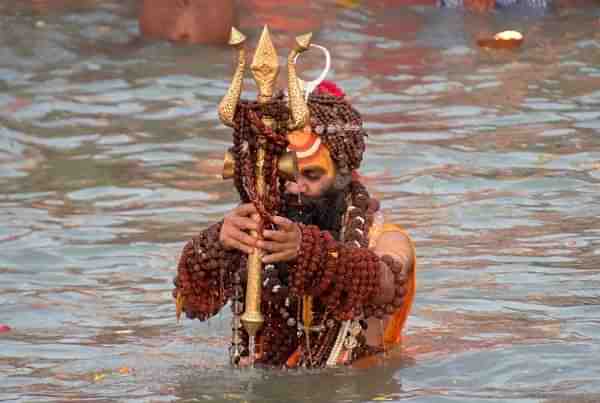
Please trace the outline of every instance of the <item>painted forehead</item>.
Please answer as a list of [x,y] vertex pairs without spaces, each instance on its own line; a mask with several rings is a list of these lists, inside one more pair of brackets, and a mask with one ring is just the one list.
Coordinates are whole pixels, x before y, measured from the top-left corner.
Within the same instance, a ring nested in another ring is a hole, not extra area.
[[289,133],[287,137],[289,144],[288,149],[296,152],[297,157],[301,159],[309,157],[315,154],[322,145],[320,137],[312,132],[310,127],[306,126],[303,130],[299,130]]
[[289,142],[288,149],[296,152],[300,169],[311,167],[318,167],[322,168],[331,176],[335,175],[335,170],[333,161],[327,148],[318,135],[313,134],[309,126],[303,130],[299,130],[288,134],[288,140]]

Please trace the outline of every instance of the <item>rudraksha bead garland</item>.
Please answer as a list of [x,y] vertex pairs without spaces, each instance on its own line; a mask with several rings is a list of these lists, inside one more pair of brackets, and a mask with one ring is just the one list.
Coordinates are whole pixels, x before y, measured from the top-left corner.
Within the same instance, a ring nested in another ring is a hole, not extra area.
[[[262,294],[263,298],[263,313],[266,317],[264,326],[259,333],[261,355],[257,361],[264,365],[276,367],[282,367],[298,346],[305,346],[305,333],[299,329],[299,314],[301,307],[300,300],[290,293],[290,289],[281,279],[282,274],[281,267],[277,269],[273,265],[269,265],[265,268]],[[317,367],[325,363],[337,334],[339,327],[339,322],[332,319],[328,319],[324,316],[325,308],[317,301],[315,305],[314,320],[318,323],[326,323],[327,325],[323,332],[313,332],[311,338],[314,348],[310,362],[305,364]]]
[[267,265],[264,270],[263,274],[262,295],[262,307],[265,318],[265,323],[259,334],[260,346],[260,357],[258,360],[261,364],[271,366],[282,366],[298,344],[297,325],[297,321],[295,315],[298,309],[296,300],[289,298],[288,286],[287,288],[280,278],[280,272],[272,265]]
[[[347,226],[344,232],[344,241],[351,242],[362,247],[367,247],[369,242],[368,233],[373,222],[375,213],[379,210],[380,206],[378,201],[370,197],[364,185],[357,181],[353,181],[350,185],[352,202],[352,206],[348,208],[347,217]],[[403,305],[405,295],[407,291],[409,275],[408,271],[410,267],[404,267],[401,262],[394,259],[390,256],[385,255],[381,257],[381,261],[385,263],[391,270],[394,276],[394,288],[395,292],[394,297],[391,303],[382,305],[367,304],[363,308],[363,317],[368,318],[374,316],[381,319],[386,315],[391,314]]]
[[[234,176],[234,183],[242,201],[254,203],[262,219],[262,224],[269,224],[271,215],[278,213],[284,181],[278,176],[278,159],[286,150],[288,143],[286,136],[289,111],[282,99],[281,94],[272,101],[262,104],[245,100],[238,103],[236,110],[235,121],[236,125],[233,135],[233,145],[230,149],[235,161]],[[259,147],[265,147],[265,158],[263,168],[266,190],[263,195],[259,197],[256,187],[256,177],[257,151]],[[261,119],[266,118],[273,120],[273,126],[269,128]]]
[[355,180],[350,183],[349,187],[351,203],[347,209],[343,231],[341,240],[345,242],[353,244],[357,246],[365,248],[369,246],[369,242],[368,233],[373,221],[374,214],[379,210],[379,204],[376,199],[370,198],[369,194],[365,187],[360,182]]
[[[263,286],[263,304],[266,323],[260,334],[262,353],[259,362],[272,366],[282,366],[298,345],[303,345],[305,335],[297,330],[298,314],[301,308],[297,296],[306,294],[315,296],[315,322],[325,325],[324,331],[312,334],[311,339],[314,347],[309,364],[315,367],[324,365],[337,334],[340,320],[353,318],[361,314],[365,318],[373,316],[380,318],[395,311],[403,305],[410,269],[387,255],[380,259],[389,267],[394,275],[395,293],[392,303],[384,305],[375,305],[367,303],[379,289],[379,259],[368,248],[368,233],[374,214],[378,209],[378,203],[370,198],[364,186],[355,181],[348,188],[350,204],[346,214],[342,237],[346,242],[336,241],[329,233],[311,225],[303,227],[301,251],[296,266],[289,269],[288,288],[282,280],[282,274],[272,267],[266,268]],[[218,223],[205,230],[185,246],[181,257],[175,282],[174,297],[181,293],[184,297],[184,310],[188,317],[204,320],[218,312],[227,300],[231,298],[232,320],[232,343],[230,349],[233,364],[238,364],[240,357],[248,355],[248,336],[243,328],[239,316],[244,312],[244,303],[246,256],[236,251],[225,251],[219,241],[219,234],[222,224]],[[364,356],[362,348],[357,348],[353,356]]]
[[[364,248],[368,247],[369,241],[368,234],[374,219],[374,215],[380,208],[379,202],[375,199],[370,197],[365,187],[358,181],[352,181],[350,185],[350,196],[352,203],[347,209],[346,218],[346,222],[342,237],[346,244],[350,244]],[[405,296],[407,291],[408,283],[411,268],[403,266],[401,263],[389,256],[383,256],[381,259],[391,270],[394,275],[394,284],[395,294],[391,303],[382,305],[367,304],[363,306],[363,317],[368,318],[374,316],[379,318],[392,313],[403,305]]]
[[[320,247],[321,253],[312,252],[309,246],[302,245],[300,250],[308,251],[304,254],[311,270],[306,277],[302,275],[295,279],[293,272],[287,279],[288,288],[281,280],[281,271],[276,277],[272,268],[265,269],[265,279],[263,285],[263,306],[265,310],[266,321],[261,344],[263,352],[260,362],[272,366],[282,366],[292,352],[289,345],[305,345],[305,333],[295,331],[298,320],[297,316],[301,306],[299,302],[300,288],[305,289],[307,284],[312,285],[311,278],[314,268],[316,274],[325,270],[318,284],[325,292],[315,287],[314,322],[325,326],[322,332],[312,332],[311,338],[314,349],[310,357],[310,361],[302,364],[317,367],[324,366],[337,336],[340,326],[339,318],[329,309],[333,308],[337,313],[350,311],[354,313],[360,311],[362,305],[348,300],[346,292],[328,292],[337,274],[338,262],[333,259],[326,259],[326,250],[333,248],[336,243],[325,231],[325,247]],[[344,245],[357,251],[359,244],[362,248],[368,246],[368,232],[379,205],[375,199],[371,199],[365,187],[357,181],[353,181],[346,190],[351,207],[346,215],[342,238],[348,240]],[[342,296],[346,299],[346,304],[340,303]],[[320,265],[322,259],[326,260],[325,267]],[[362,350],[357,349],[355,353],[359,354]],[[358,345],[364,344],[361,338]],[[342,318],[350,316],[341,314]],[[320,259],[312,259],[316,255]],[[313,261],[318,264],[312,266]],[[313,230],[316,237],[317,232]],[[268,325],[272,321],[273,325]]]
[[320,304],[319,300],[315,300],[314,322],[319,324],[319,331],[310,331],[310,342],[311,348],[308,352],[306,345],[306,339],[307,335],[304,329],[298,331],[298,344],[304,350],[299,358],[299,362],[295,365],[311,368],[319,368],[325,365],[335,343],[340,327],[340,321],[333,319],[329,313],[328,308]]
[[372,304],[365,305],[363,312],[365,317],[375,316],[376,318],[381,319],[386,315],[390,315],[403,306],[405,297],[407,293],[408,283],[411,268],[389,255],[385,255],[381,257],[381,261],[390,269],[393,275],[394,293],[393,299],[391,303],[378,305]]
[[[409,268],[390,256],[385,255],[380,258],[368,247],[368,233],[373,221],[374,214],[379,210],[379,203],[370,197],[364,186],[357,181],[350,183],[350,198],[352,202],[348,208],[342,236],[343,242],[336,241],[328,231],[322,231],[316,226],[300,226],[302,233],[302,241],[295,267],[291,272],[290,282],[292,295],[311,295],[319,298],[321,302],[336,319],[351,319],[361,314],[365,318],[373,316],[380,318],[393,313],[403,305],[408,286]],[[368,303],[381,288],[381,261],[392,271],[395,294],[392,301],[388,304],[378,305]]]
[[302,236],[302,242],[296,264],[290,272],[291,292],[297,295],[309,295],[320,298],[321,302],[332,316],[339,320],[351,319],[360,313],[360,308],[371,299],[380,288],[379,269],[379,258],[369,249],[358,247],[335,241],[328,231],[322,231],[317,227],[300,225]]
[[338,334],[340,326],[340,322],[335,320],[332,317],[324,320],[325,329],[319,336],[319,338],[315,344],[318,347],[311,358],[312,366],[316,368],[324,366],[330,354]]
[[247,255],[241,254],[240,257],[239,269],[231,274],[232,288],[231,302],[230,306],[232,313],[231,325],[232,329],[232,334],[231,343],[229,351],[231,364],[235,366],[239,365],[241,357],[248,356],[249,352],[249,337],[242,324],[241,317],[245,309],[244,300],[245,295],[244,290],[244,285],[247,275]]
[[204,230],[185,245],[180,258],[174,284],[173,297],[182,296],[184,301],[183,309],[187,317],[193,319],[205,320],[217,313],[232,295],[232,277],[239,271],[241,254],[236,251],[226,251],[219,241],[219,235],[222,225],[222,221]]

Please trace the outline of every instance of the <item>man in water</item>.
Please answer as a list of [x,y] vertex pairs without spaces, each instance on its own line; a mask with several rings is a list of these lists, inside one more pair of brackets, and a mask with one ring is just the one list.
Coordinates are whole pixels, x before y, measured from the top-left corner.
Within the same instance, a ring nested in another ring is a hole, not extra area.
[[[280,213],[272,218],[272,227],[262,230],[262,238],[249,235],[261,230],[254,203],[243,203],[226,215],[222,221],[209,227],[186,244],[181,255],[173,293],[179,309],[190,318],[205,320],[217,313],[229,301],[233,313],[231,359],[236,365],[249,354],[248,335],[241,325],[239,315],[244,311],[243,298],[246,287],[246,257],[256,248],[263,251],[262,305],[265,322],[257,336],[255,362],[277,367],[302,365],[316,367],[346,364],[380,352],[400,343],[402,330],[412,304],[415,290],[415,254],[411,240],[399,226],[383,223],[378,203],[360,182],[356,172],[363,157],[365,133],[360,115],[347,101],[343,92],[332,83],[324,82],[309,96],[310,125],[287,134],[288,149],[297,152],[299,173],[296,180],[285,182]],[[265,108],[257,103],[246,103],[235,116],[240,116],[234,138],[243,130],[256,130],[252,109]],[[283,95],[270,103],[271,115],[275,120],[288,118]],[[306,296],[310,296],[310,329],[306,328]],[[240,181],[251,173],[240,174]]]

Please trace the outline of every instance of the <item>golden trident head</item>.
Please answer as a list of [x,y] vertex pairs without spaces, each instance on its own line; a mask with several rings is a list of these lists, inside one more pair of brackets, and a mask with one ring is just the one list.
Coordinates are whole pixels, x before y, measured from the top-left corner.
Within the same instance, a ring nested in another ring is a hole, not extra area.
[[[279,70],[279,66],[277,54],[270,37],[269,28],[265,26],[263,30],[251,65],[251,69],[259,92],[258,101],[262,103],[267,102],[271,99]],[[296,72],[295,63],[297,55],[309,48],[312,34],[297,36],[295,46],[288,56],[288,93],[291,118],[287,128],[293,130],[304,127],[308,120],[308,108],[304,99],[302,86]],[[236,108],[241,95],[245,65],[245,50],[243,45],[246,38],[237,29],[232,28],[229,44],[238,48],[238,63],[228,91],[219,104],[219,117],[223,124],[233,127]]]

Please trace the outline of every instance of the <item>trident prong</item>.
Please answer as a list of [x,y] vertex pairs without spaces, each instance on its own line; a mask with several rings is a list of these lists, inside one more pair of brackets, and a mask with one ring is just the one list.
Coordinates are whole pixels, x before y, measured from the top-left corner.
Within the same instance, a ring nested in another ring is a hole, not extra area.
[[242,88],[245,65],[245,53],[244,44],[246,37],[239,31],[236,28],[232,27],[229,41],[229,45],[233,46],[238,49],[238,61],[236,69],[230,85],[225,96],[224,96],[219,105],[218,110],[219,117],[222,123],[230,127],[234,127],[234,119],[237,105],[240,99]]
[[295,62],[297,55],[305,51],[309,48],[312,37],[312,32],[296,37],[296,46],[292,50],[288,56],[288,89],[289,105],[291,113],[291,118],[288,127],[291,130],[302,129],[308,121],[309,115],[309,110],[304,98],[304,89],[296,71],[296,67]]
[[258,98],[259,102],[263,103],[269,101],[273,94],[273,90],[279,71],[278,57],[274,46],[271,40],[269,28],[265,25],[261,34],[258,45],[255,52],[251,66],[252,73],[258,88],[259,93]]

